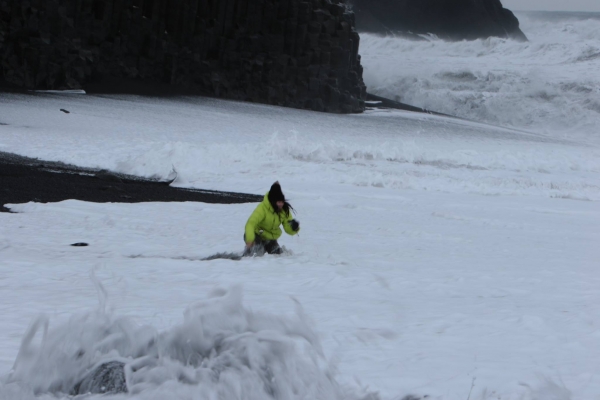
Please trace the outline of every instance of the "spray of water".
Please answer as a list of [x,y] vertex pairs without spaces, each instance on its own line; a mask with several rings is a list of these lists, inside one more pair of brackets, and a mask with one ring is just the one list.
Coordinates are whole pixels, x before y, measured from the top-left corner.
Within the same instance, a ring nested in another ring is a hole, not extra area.
[[361,56],[365,70],[364,78],[370,92],[421,107],[474,120],[507,126],[532,129],[555,136],[582,139],[598,143],[600,124],[600,77],[597,72],[597,63],[600,58],[600,18],[564,16],[560,17],[543,14],[519,15],[523,29],[531,41],[524,43],[495,38],[472,41],[448,42],[432,37],[417,42],[398,37],[383,37],[367,34],[361,35]]
[[298,302],[294,302],[296,310],[294,317],[283,317],[249,310],[244,307],[241,287],[226,289],[216,289],[205,299],[192,304],[185,309],[183,322],[161,333],[150,326],[141,325],[132,318],[117,315],[106,310],[106,292],[100,282],[93,278],[100,298],[100,305],[96,310],[72,316],[66,323],[52,327],[48,318],[42,315],[32,323],[24,336],[14,367],[1,386],[0,397],[27,398],[34,396],[66,396],[101,365],[123,366],[128,394],[112,394],[116,397],[133,395],[137,398],[226,399],[376,399],[376,395],[344,387],[336,382],[332,368],[326,360],[318,338]]

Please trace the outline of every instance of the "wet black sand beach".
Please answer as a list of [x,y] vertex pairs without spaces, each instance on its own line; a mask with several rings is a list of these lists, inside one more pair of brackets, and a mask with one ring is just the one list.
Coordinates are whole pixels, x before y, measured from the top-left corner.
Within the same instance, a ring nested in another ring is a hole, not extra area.
[[41,160],[0,152],[0,211],[10,212],[10,207],[5,205],[32,202],[57,202],[69,199],[103,203],[108,202],[133,203],[144,202],[182,202],[189,201],[226,204],[256,202],[262,201],[262,196],[250,194],[179,188],[170,186],[170,182],[147,179],[100,170],[89,169],[61,163]]

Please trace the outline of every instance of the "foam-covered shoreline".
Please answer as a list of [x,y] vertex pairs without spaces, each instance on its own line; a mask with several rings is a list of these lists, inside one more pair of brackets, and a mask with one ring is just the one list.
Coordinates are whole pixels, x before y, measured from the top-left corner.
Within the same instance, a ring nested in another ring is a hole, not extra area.
[[[371,186],[402,190],[409,189],[457,193],[465,192],[487,195],[517,195],[599,200],[600,149],[577,141],[560,139],[548,134],[536,134],[440,116],[389,110],[373,110],[361,115],[343,116],[194,97],[167,99],[130,96],[44,95],[1,95],[0,120],[6,121],[1,144],[9,152],[97,169],[106,169],[124,174],[168,180],[174,169],[178,172],[174,186],[232,192],[259,193],[277,177],[286,176],[301,180],[310,179],[313,184],[347,184],[355,186]],[[60,113],[60,108],[69,109],[71,114]],[[23,137],[36,138],[26,142]]]

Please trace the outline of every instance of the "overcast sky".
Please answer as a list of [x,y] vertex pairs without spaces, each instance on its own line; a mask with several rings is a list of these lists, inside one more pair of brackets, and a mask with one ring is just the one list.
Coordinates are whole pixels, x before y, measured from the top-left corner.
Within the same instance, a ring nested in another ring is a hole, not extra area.
[[519,10],[536,10],[559,11],[591,11],[600,12],[600,0],[501,0],[504,7],[514,11]]

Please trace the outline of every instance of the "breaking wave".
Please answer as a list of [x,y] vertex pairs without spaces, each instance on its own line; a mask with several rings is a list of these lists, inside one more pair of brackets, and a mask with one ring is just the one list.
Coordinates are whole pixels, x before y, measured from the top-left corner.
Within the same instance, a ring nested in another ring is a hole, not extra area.
[[[315,399],[340,400],[377,399],[375,394],[344,387],[336,382],[333,369],[325,358],[319,341],[297,302],[295,317],[282,317],[248,310],[243,305],[241,288],[217,289],[204,300],[192,304],[185,310],[183,323],[161,333],[151,326],[141,325],[132,318],[115,315],[105,309],[104,289],[97,282],[101,295],[101,306],[95,311],[72,316],[68,322],[52,327],[48,318],[43,316],[34,321],[25,335],[12,371],[0,386],[0,399],[66,398],[84,377],[101,365],[123,365],[128,396],[133,395],[139,399],[174,398],[183,399]],[[95,394],[85,398],[106,398],[106,395]],[[116,399],[126,394],[112,393]]]
[[600,143],[600,77],[597,66],[600,55],[600,18],[594,18],[596,14],[582,15],[534,13],[518,14],[523,30],[531,41],[524,43],[496,38],[466,42],[448,42],[429,37],[427,41],[419,42],[398,38],[361,34],[361,51],[365,80],[370,92],[417,106],[478,121],[507,126],[532,129],[563,138],[573,138]]
[[[441,146],[425,146],[413,140],[398,141],[391,143],[384,142],[366,146],[362,143],[344,142],[333,140],[305,140],[292,131],[288,134],[276,134],[267,143],[258,145],[217,144],[206,146],[195,146],[184,143],[156,143],[144,154],[122,161],[117,168],[120,172],[146,176],[157,175],[165,179],[174,166],[178,173],[178,186],[218,189],[226,188],[227,178],[243,175],[254,181],[277,174],[295,176],[300,170],[325,183],[343,183],[357,185],[460,193],[464,192],[488,195],[529,195],[571,198],[585,200],[600,200],[600,153],[592,149],[585,152],[575,151],[568,146],[557,146],[553,150],[515,147],[505,148],[448,150]],[[332,166],[336,174],[330,173]]]

